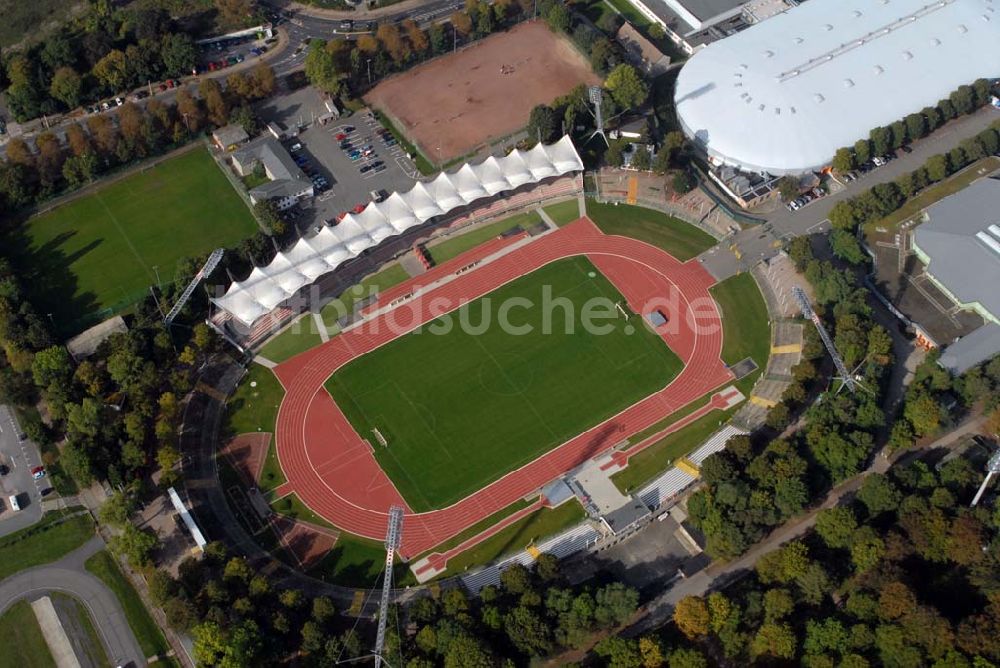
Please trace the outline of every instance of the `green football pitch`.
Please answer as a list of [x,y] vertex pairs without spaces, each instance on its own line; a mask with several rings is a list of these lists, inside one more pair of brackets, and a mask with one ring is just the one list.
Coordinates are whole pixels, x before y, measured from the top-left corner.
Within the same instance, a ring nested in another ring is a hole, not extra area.
[[[613,285],[584,257],[557,261],[510,283],[415,332],[409,333],[345,365],[330,377],[325,386],[358,433],[372,443],[376,458],[415,512],[447,506],[610,417],[667,384],[680,372],[682,361],[634,314],[626,321],[613,306],[624,301]],[[599,321],[609,332],[588,332],[562,308],[543,308],[543,296],[548,290],[553,299],[572,304],[574,313],[581,314],[584,304],[600,300],[611,317]],[[502,304],[513,297],[531,300],[533,307],[510,309],[509,321],[514,326],[529,325],[531,333],[511,334],[496,325]],[[449,315],[454,326],[445,334],[431,332],[442,328]],[[491,324],[479,332],[458,323]],[[378,429],[389,445],[381,446],[371,430]]]
[[146,294],[158,275],[164,283],[173,281],[181,258],[201,256],[215,248],[232,246],[257,230],[251,213],[205,149],[197,148],[103,187],[28,221],[23,227],[19,253],[33,274],[28,282],[40,310],[52,314],[57,328],[65,334],[73,333],[98,320],[127,309]]

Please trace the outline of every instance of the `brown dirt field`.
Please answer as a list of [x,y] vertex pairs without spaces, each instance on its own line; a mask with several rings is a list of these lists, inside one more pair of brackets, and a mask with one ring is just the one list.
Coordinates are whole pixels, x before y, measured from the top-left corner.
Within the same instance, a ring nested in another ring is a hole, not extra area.
[[223,454],[229,458],[235,468],[245,477],[247,481],[253,484],[257,483],[262,470],[271,436],[271,433],[247,433],[238,435],[231,439],[222,449]]
[[275,515],[272,521],[272,526],[282,542],[289,551],[293,553],[303,569],[307,570],[318,563],[333,547],[337,539],[338,534],[333,531],[316,527],[310,524]]
[[[602,83],[586,60],[567,39],[553,33],[542,23],[536,21],[519,25],[507,32],[493,35],[451,55],[444,56],[380,83],[364,98],[369,105],[385,113],[431,162],[441,164],[468,154],[485,143],[511,135],[526,125],[530,111],[536,105],[550,102],[582,83],[592,85]],[[510,74],[501,74],[501,67],[508,69]]]

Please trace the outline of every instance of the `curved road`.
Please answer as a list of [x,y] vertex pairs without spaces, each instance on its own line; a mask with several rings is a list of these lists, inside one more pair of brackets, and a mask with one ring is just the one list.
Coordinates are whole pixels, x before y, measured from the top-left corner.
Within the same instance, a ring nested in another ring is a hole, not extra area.
[[0,615],[20,599],[31,599],[52,591],[62,592],[73,596],[85,606],[95,627],[100,635],[109,659],[113,665],[146,665],[146,660],[128,624],[122,608],[116,596],[97,578],[85,570],[84,563],[88,558],[106,547],[100,537],[96,536],[81,547],[56,562],[23,571],[0,581]]

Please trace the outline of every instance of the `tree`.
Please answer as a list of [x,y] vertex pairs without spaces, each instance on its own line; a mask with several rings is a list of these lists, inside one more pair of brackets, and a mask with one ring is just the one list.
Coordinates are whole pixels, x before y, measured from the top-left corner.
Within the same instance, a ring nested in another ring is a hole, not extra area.
[[818,515],[816,523],[816,531],[828,546],[834,548],[843,548],[849,545],[857,528],[857,520],[852,510],[846,505],[822,510]]
[[596,607],[594,611],[595,622],[606,627],[625,623],[636,612],[638,605],[638,591],[621,583],[613,583],[603,587],[596,592],[595,599]]
[[854,152],[856,164],[862,165],[870,161],[872,156],[872,149],[870,141],[866,139],[859,139],[854,146]]
[[141,530],[130,524],[126,524],[122,533],[112,538],[109,544],[113,552],[128,559],[129,563],[134,567],[138,568],[147,566],[150,562],[150,556],[152,552],[158,545],[158,540],[155,534],[146,530]]
[[226,26],[232,28],[240,28],[245,26],[252,17],[254,8],[254,0],[215,0],[215,6],[218,12],[221,23]]
[[223,126],[228,122],[229,116],[229,106],[227,101],[218,82],[213,79],[207,78],[202,80],[199,86],[199,94],[205,106],[209,120],[216,126]]
[[699,597],[687,596],[679,601],[673,612],[673,619],[679,630],[688,638],[694,640],[706,636],[709,632],[710,615],[705,600]]
[[58,384],[63,385],[68,384],[73,372],[72,365],[68,351],[62,346],[53,346],[36,353],[32,362],[32,375],[37,386],[41,388],[45,388],[52,384]]
[[643,668],[658,668],[665,664],[664,649],[662,644],[656,636],[642,636],[639,640],[639,651]]
[[542,104],[536,106],[531,110],[527,127],[527,131],[529,138],[536,139],[543,143],[549,143],[558,129],[558,123],[555,111],[547,105]]
[[705,657],[696,649],[682,648],[678,648],[671,652],[668,659],[669,668],[707,668],[708,663]]
[[[410,19],[405,19],[402,25],[404,31],[405,31],[411,47],[413,51],[419,55],[423,56],[427,51],[430,46],[430,41],[426,32],[422,30],[414,20]],[[503,6],[499,2],[498,6]]]
[[321,40],[312,40],[305,61],[305,73],[310,82],[315,86],[325,91],[333,93],[338,92],[341,86],[339,70],[337,64],[335,53],[327,48],[327,43]]
[[129,522],[129,518],[134,508],[134,502],[131,497],[121,492],[115,492],[110,498],[101,505],[98,516],[101,523],[110,525],[117,528],[124,528]]
[[229,118],[230,123],[238,125],[250,136],[256,136],[261,130],[261,122],[251,106],[247,104],[243,104],[231,111]]
[[398,27],[394,23],[384,22],[379,24],[376,33],[377,38],[398,68],[403,63],[409,58],[410,54],[408,45],[401,35]]
[[163,36],[160,48],[160,55],[166,75],[179,76],[190,74],[197,64],[198,56],[198,50],[191,37],[183,33],[170,33]]
[[780,659],[793,659],[796,651],[796,637],[789,624],[766,623],[761,625],[751,643],[751,652],[755,657],[765,655],[771,656]]
[[110,93],[119,92],[126,83],[127,61],[125,53],[117,49],[113,49],[97,62],[92,69],[92,73]]
[[923,436],[931,434],[937,431],[944,417],[944,412],[938,401],[927,392],[918,392],[913,396],[908,398],[904,405],[904,415],[912,426],[916,435]]
[[948,163],[945,155],[938,155],[932,156],[926,161],[925,166],[928,178],[932,183],[940,181],[947,177],[948,173]]
[[595,652],[606,660],[608,666],[612,668],[640,668],[644,665],[637,641],[616,636],[611,636],[598,643],[594,648]]
[[568,32],[571,25],[571,19],[569,11],[561,2],[553,2],[545,13],[544,18],[550,29],[555,32],[564,33]]
[[859,242],[854,234],[844,229],[833,229],[830,235],[830,244],[834,254],[838,257],[853,265],[859,265],[864,263],[867,257]]
[[800,190],[799,180],[795,177],[789,175],[785,175],[778,180],[777,187],[780,195],[783,201],[788,202],[793,200],[798,197]]
[[522,606],[517,606],[506,615],[504,622],[505,632],[512,643],[520,651],[529,656],[543,656],[549,652],[552,646],[551,631],[543,619],[533,609]]
[[52,77],[49,91],[51,96],[64,104],[69,109],[74,109],[79,105],[82,82],[80,75],[71,67],[64,66],[56,70]]
[[685,170],[678,170],[673,177],[671,185],[673,190],[678,193],[683,194],[691,191],[695,185],[693,178]]
[[450,15],[449,20],[453,28],[463,39],[468,37],[472,31],[472,20],[466,12],[461,11],[457,11]]
[[649,92],[648,86],[638,73],[635,68],[628,64],[622,63],[614,68],[609,74],[605,81],[605,87],[610,93],[616,104],[625,109],[633,109],[642,105],[647,99]]
[[837,150],[832,163],[832,168],[841,173],[851,171],[856,167],[854,154],[850,148],[843,147]]
[[638,170],[645,171],[649,171],[651,164],[651,156],[645,145],[637,144],[634,147],[634,153],[632,159],[631,166]]

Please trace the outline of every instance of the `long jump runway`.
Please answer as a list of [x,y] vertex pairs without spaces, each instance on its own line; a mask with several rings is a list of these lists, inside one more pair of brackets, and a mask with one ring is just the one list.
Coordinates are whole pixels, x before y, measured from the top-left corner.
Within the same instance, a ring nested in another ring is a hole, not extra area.
[[716,281],[694,260],[682,263],[660,249],[630,238],[604,235],[590,220],[581,219],[480,267],[380,316],[414,329],[442,314],[440,308],[432,310],[429,302],[446,298],[455,308],[556,260],[585,254],[626,298],[634,311],[674,290],[681,295],[669,316],[676,327],[665,326],[659,334],[684,362],[683,369],[667,387],[641,400],[611,418],[448,507],[423,513],[413,513],[380,467],[368,443],[354,429],[327,392],[323,384],[340,366],[402,335],[400,328],[369,321],[281,364],[275,371],[286,392],[277,417],[276,442],[279,461],[290,487],[308,507],[344,531],[379,540],[385,536],[389,506],[406,506],[401,554],[409,558],[425,552],[477,522],[536,491],[543,485],[732,379],[720,357],[723,340],[721,317],[707,289]]

